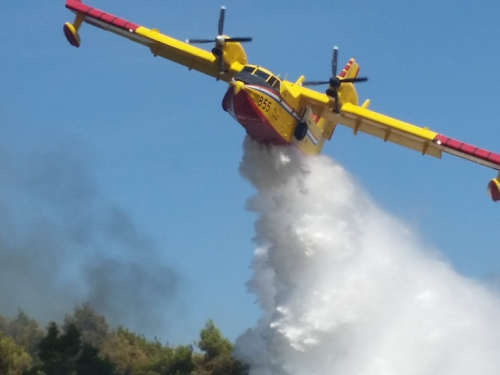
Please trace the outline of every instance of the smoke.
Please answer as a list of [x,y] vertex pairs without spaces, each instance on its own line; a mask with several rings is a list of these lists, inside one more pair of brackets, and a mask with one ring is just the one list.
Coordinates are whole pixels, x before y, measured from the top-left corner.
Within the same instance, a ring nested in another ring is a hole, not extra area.
[[251,375],[281,374],[300,375],[340,374],[345,375],[497,374],[500,367],[500,298],[480,283],[458,275],[445,260],[440,259],[436,250],[423,243],[410,228],[379,209],[355,183],[342,167],[325,157],[304,158],[288,148],[263,148],[247,139],[240,171],[257,189],[256,195],[248,200],[248,209],[257,213],[255,242],[257,247],[252,265],[254,272],[247,288],[255,295],[264,313],[256,327],[248,331],[237,339],[235,355],[251,365]]
[[4,151],[0,154],[0,312],[12,316],[19,307],[44,324],[50,320],[59,320],[78,304],[89,302],[91,307],[105,316],[112,325],[121,324],[150,335],[167,328],[168,322],[179,303],[176,293],[180,279],[173,269],[167,265],[151,239],[140,233],[129,214],[116,204],[106,203],[102,197],[85,161],[75,145],[68,146],[34,152],[26,156],[14,156]]

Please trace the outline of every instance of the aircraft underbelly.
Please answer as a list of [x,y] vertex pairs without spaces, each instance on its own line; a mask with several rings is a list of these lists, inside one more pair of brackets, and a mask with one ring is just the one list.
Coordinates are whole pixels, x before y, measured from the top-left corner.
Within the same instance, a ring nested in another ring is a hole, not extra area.
[[245,129],[250,136],[259,142],[267,144],[270,143],[278,145],[289,145],[288,141],[284,139],[282,135],[277,131],[252,99],[248,92],[242,89],[237,93],[235,95],[235,90],[230,86],[224,97],[222,105],[224,110],[231,114]]

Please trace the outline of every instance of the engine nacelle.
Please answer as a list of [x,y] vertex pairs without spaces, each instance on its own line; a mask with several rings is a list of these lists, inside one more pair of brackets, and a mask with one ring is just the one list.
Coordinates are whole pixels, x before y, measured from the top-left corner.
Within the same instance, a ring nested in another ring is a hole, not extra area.
[[500,183],[498,179],[500,178],[500,177],[495,178],[490,181],[487,187],[488,192],[491,198],[494,202],[500,201]]

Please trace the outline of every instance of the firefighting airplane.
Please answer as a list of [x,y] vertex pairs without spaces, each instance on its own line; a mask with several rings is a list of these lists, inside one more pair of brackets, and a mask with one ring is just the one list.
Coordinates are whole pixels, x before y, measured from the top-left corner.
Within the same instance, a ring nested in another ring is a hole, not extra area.
[[[251,41],[250,37],[234,38],[223,35],[225,8],[221,7],[217,37],[210,39],[192,39],[182,42],[162,34],[157,29],[148,29],[84,4],[79,0],[66,0],[66,7],[76,14],[73,24],[66,22],[63,30],[69,43],[76,47],[80,46],[79,28],[84,22],[127,38],[148,47],[155,57],[160,56],[228,83],[229,87],[222,101],[222,107],[241,124],[252,138],[264,144],[295,145],[306,155],[319,154],[326,139],[330,140],[337,124],[352,128],[354,133],[363,132],[440,159],[443,151],[500,171],[500,155],[456,140],[429,130],[369,110],[369,99],[359,106],[357,94],[353,83],[368,80],[357,76],[359,68],[354,59],[350,59],[341,72],[337,75],[337,48],[333,50],[332,77],[327,81],[306,81],[303,75],[293,82],[282,79],[260,66],[248,64],[246,55],[240,43]],[[488,183],[488,192],[493,201],[500,201],[500,173]],[[213,44],[212,50],[208,51],[192,46],[192,44],[207,43]],[[329,85],[325,93],[315,91],[305,86]]]

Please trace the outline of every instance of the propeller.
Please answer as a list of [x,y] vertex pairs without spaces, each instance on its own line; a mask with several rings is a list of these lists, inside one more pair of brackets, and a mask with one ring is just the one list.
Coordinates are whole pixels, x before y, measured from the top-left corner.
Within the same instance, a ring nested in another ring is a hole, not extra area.
[[219,59],[219,73],[224,75],[224,69],[223,65],[224,63],[222,57],[223,53],[222,49],[227,43],[236,42],[248,42],[252,41],[252,37],[225,37],[223,34],[225,15],[225,8],[226,7],[222,6],[220,12],[218,26],[218,33],[215,39],[187,39],[186,43],[190,44],[194,44],[215,43],[215,47],[212,49],[212,53]]
[[340,113],[340,109],[338,97],[338,93],[337,89],[341,86],[342,83],[347,83],[364,82],[368,80],[368,77],[344,78],[337,76],[338,47],[335,46],[333,49],[332,64],[332,77],[327,81],[306,81],[301,84],[304,86],[316,86],[320,85],[329,84],[329,88],[326,90],[326,94],[331,97],[335,99],[335,111],[337,114]]

